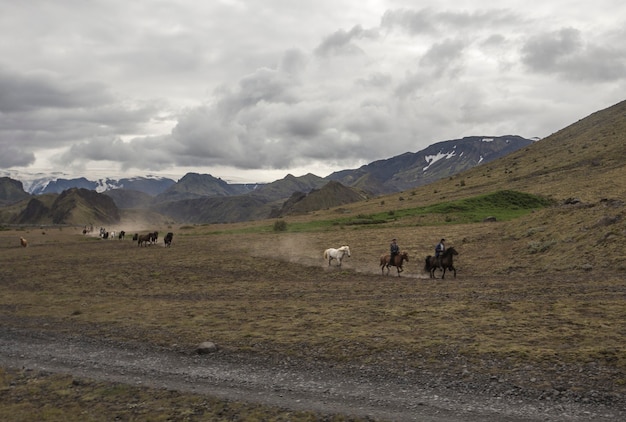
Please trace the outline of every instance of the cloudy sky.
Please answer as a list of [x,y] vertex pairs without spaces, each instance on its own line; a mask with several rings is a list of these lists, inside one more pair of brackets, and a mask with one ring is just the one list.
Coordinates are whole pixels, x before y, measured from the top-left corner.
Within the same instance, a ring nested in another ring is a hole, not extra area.
[[544,137],[592,113],[626,99],[626,1],[494,1],[254,0],[123,0],[0,0],[0,171],[58,171],[75,175],[122,176],[158,174],[179,178],[189,171],[208,173],[231,182],[262,182],[310,172],[321,176],[406,152],[418,151],[433,143],[472,135]]

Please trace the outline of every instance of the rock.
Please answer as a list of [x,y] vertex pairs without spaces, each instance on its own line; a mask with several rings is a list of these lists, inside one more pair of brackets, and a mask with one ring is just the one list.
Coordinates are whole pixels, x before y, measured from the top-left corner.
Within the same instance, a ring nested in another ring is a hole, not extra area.
[[197,347],[196,352],[199,354],[207,354],[216,352],[218,349],[217,345],[215,343],[208,341],[202,343]]
[[485,218],[484,217],[483,222],[496,222],[497,220],[498,219],[494,216],[490,216]]

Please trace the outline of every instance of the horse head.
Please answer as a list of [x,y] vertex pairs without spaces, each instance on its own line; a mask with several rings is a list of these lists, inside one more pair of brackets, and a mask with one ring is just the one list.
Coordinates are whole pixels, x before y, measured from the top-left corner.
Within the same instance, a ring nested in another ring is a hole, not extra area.
[[345,245],[341,247],[338,249],[344,251],[344,253],[346,253],[348,257],[351,257],[350,249],[348,245]]
[[458,255],[458,252],[453,248],[455,247],[448,247],[444,253],[444,254],[451,255]]

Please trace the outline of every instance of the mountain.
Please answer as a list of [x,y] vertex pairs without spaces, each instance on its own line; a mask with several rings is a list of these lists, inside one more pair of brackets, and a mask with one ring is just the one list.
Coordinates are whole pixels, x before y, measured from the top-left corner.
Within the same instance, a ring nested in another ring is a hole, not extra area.
[[0,177],[0,206],[3,206],[15,203],[25,199],[29,198],[30,195],[24,191],[22,182],[12,179],[8,177]]
[[115,179],[107,178],[102,178],[94,180],[89,180],[84,177],[67,179],[62,177],[54,176],[49,176],[45,177],[39,177],[31,181],[27,187],[27,191],[32,194],[37,195],[52,193],[60,193],[68,189],[75,188],[82,188],[102,192],[115,189],[126,189],[139,191],[154,196],[163,192],[168,188],[176,183],[174,180],[168,178],[152,176]]
[[53,194],[35,196],[30,199],[23,210],[13,219],[12,224],[70,225],[79,226],[89,224],[99,225],[120,222],[120,212],[111,198],[107,196],[88,189],[80,188],[71,188],[57,195]]
[[[116,181],[110,179],[106,179],[106,186],[116,186],[115,189],[122,189],[133,190],[145,193],[152,196],[155,196],[163,192],[176,183],[174,180],[163,177],[152,176],[148,177],[143,177],[123,178]],[[113,189],[109,188],[107,191]]]
[[440,179],[448,177],[481,164],[487,163],[512,153],[533,143],[533,140],[510,135],[498,137],[473,136],[436,143],[419,152],[413,153],[407,153],[384,160],[379,160],[363,166],[358,169],[338,171],[326,177],[328,179],[338,181],[347,186],[355,187],[376,195],[397,192],[428,184]]
[[264,219],[281,206],[282,202],[295,191],[307,193],[316,188],[323,186],[327,181],[320,177],[310,174],[298,177],[289,174],[284,178],[268,184],[243,186],[239,185],[238,189],[243,189],[245,193],[227,195],[232,192],[232,186],[221,180],[209,175],[202,175],[191,173],[182,178],[178,184],[163,194],[156,197],[153,203],[153,209],[176,221],[188,223],[225,223]]
[[281,217],[289,215],[305,214],[313,211],[335,207],[364,200],[368,198],[367,194],[345,186],[338,182],[334,181],[330,181],[320,189],[314,189],[308,193],[300,192],[294,192],[290,198],[285,202],[280,210],[270,214],[271,217]]
[[586,202],[596,202],[611,198],[623,201],[626,190],[626,100],[608,108],[594,113],[556,132],[550,136],[492,162],[486,163],[454,176],[454,186],[449,186],[442,182],[433,184],[432,188],[449,198],[455,196],[463,191],[476,193],[504,189],[511,189],[545,196],[560,200],[572,198]]
[[227,223],[256,220],[267,218],[271,210],[271,204],[265,199],[248,195],[237,195],[235,196],[216,196],[182,200],[157,204],[152,207],[153,210],[180,223],[202,224],[205,223]]
[[154,197],[149,194],[141,191],[122,188],[109,190],[101,193],[112,198],[116,206],[121,209],[125,209],[142,208],[146,209],[150,207],[154,200]]
[[283,200],[295,192],[310,192],[311,190],[319,188],[326,184],[328,181],[320,177],[310,173],[303,176],[297,177],[290,174],[281,179],[262,186],[253,192],[254,196],[263,198],[268,201]]
[[231,196],[244,194],[255,190],[259,186],[255,184],[235,184],[231,185],[219,178],[216,178],[208,174],[188,173],[182,178],[155,198],[156,203],[170,202],[191,199],[195,199],[213,196]]
[[60,178],[56,179],[43,178],[35,180],[31,186],[30,193],[37,195],[52,193],[60,193],[67,189],[78,188],[92,190],[96,191],[99,185],[97,182],[88,180],[84,177],[79,177],[81,178],[69,179]]

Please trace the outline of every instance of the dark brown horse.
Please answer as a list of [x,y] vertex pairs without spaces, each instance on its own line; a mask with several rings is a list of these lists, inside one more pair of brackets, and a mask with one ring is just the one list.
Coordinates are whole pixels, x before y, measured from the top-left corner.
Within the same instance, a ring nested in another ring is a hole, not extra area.
[[390,254],[380,256],[381,273],[384,274],[384,268],[387,267],[387,274],[389,276],[390,266],[395,266],[397,270],[398,276],[399,278],[401,272],[403,272],[402,266],[404,261],[409,261],[408,253],[406,251],[394,256],[394,262],[390,262]]
[[148,233],[150,234],[140,235],[138,235],[138,240],[137,238],[138,244],[138,246],[142,246],[142,243],[144,247],[148,245],[150,243],[152,235],[152,233]]
[[170,247],[173,239],[173,234],[172,232],[168,232],[165,237],[164,240],[165,247]]
[[447,269],[454,272],[454,278],[456,278],[456,270],[453,264],[453,256],[458,255],[458,252],[452,247],[448,247],[443,253],[439,258],[439,259],[434,256],[426,256],[425,262],[424,271],[430,273],[430,278],[436,278],[435,273],[436,268],[442,269],[443,273],[441,278],[444,279],[446,270]]

